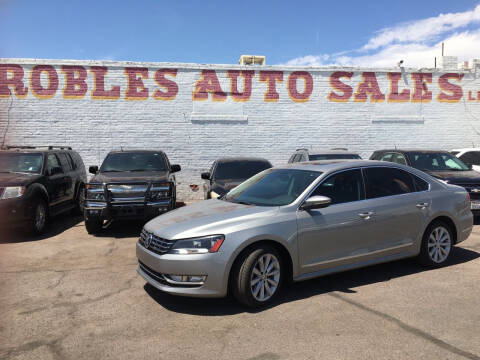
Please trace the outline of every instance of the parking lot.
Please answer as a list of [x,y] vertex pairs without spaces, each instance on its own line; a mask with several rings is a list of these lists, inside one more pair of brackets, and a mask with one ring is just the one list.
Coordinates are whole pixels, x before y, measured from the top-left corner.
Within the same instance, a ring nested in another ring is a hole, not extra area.
[[409,259],[329,276],[292,285],[274,305],[260,311],[248,311],[230,299],[194,299],[174,297],[162,293],[147,285],[136,273],[135,244],[142,225],[138,223],[114,223],[98,236],[87,235],[81,218],[66,216],[58,218],[42,238],[34,238],[11,231],[1,233],[0,259],[0,359],[134,359],[321,359],[480,359],[480,226],[475,226],[472,236],[457,248],[448,266],[438,270],[426,270]]

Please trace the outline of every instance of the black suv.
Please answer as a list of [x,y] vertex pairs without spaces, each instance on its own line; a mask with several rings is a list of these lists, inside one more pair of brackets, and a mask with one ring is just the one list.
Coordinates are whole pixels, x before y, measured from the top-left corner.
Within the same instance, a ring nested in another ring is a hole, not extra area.
[[52,146],[44,147],[6,146],[0,150],[0,225],[14,225],[27,224],[30,230],[37,234],[43,233],[49,218],[64,211],[73,210],[81,215],[83,206],[83,196],[87,178],[85,168],[80,155],[69,147],[60,147]]
[[205,172],[201,174],[201,178],[208,181],[203,186],[205,200],[206,199],[217,198],[224,195],[233,188],[249,178],[264,170],[272,167],[272,164],[268,160],[261,158],[233,157],[229,158],[222,158],[215,161],[212,165],[209,172]]
[[370,160],[376,160],[387,161],[414,167],[448,183],[464,187],[470,193],[472,212],[477,213],[480,211],[480,173],[471,169],[471,166],[467,165],[461,160],[447,151],[423,150],[406,150],[391,149],[387,150],[380,150],[376,151],[371,155]]
[[85,225],[88,233],[95,233],[101,231],[104,220],[125,219],[150,219],[174,208],[176,203],[176,179],[174,173],[181,170],[180,165],[171,165],[165,153],[157,150],[141,150],[127,151],[121,150],[108,153],[99,170],[98,166],[90,166],[89,172],[95,174],[87,185],[85,207]]
[[288,163],[303,162],[309,161],[326,160],[352,159],[361,159],[358,153],[348,151],[348,149],[342,148],[336,148],[329,150],[314,149],[300,148],[293,153],[289,159]]

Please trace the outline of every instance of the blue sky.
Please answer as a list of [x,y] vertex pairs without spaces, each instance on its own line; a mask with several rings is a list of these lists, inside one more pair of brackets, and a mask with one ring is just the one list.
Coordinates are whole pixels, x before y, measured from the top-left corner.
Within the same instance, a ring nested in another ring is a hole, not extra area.
[[235,1],[120,1],[0,0],[0,58],[103,59],[141,61],[214,63],[236,63],[241,54],[255,54],[266,55],[268,64],[311,65],[394,65],[400,55],[405,57],[406,66],[433,66],[433,56],[440,56],[440,42],[446,41],[447,55],[458,55],[460,60],[467,60],[472,57],[480,58],[480,2],[461,0],[412,1],[408,0],[396,1],[375,0],[363,1]]

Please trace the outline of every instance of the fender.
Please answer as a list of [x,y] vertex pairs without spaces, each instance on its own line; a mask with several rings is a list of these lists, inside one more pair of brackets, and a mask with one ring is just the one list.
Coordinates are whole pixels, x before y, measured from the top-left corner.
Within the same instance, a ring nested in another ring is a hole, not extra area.
[[45,186],[39,183],[33,183],[27,187],[25,194],[24,193],[25,198],[30,199],[37,195],[39,195],[43,197],[47,202],[47,203],[49,207],[50,201],[49,196]]

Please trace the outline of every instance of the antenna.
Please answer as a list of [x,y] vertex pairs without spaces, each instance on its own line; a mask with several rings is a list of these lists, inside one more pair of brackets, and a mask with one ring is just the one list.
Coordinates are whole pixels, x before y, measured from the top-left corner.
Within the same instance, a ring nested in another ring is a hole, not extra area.
[[444,55],[444,42],[442,42],[442,58]]

